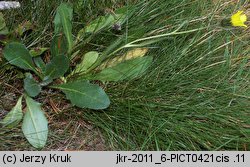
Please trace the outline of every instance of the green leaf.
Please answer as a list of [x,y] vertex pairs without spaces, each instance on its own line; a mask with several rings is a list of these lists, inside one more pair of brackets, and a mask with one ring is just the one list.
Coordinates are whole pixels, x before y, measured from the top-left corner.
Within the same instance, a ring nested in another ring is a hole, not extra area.
[[45,74],[45,80],[49,79],[47,78],[55,79],[60,77],[64,75],[67,71],[69,67],[69,64],[70,62],[68,57],[64,55],[60,55],[55,57],[51,60],[51,62],[46,65]]
[[67,14],[66,14],[69,18],[71,22],[73,18],[73,10],[71,6],[66,3],[62,3],[57,9],[57,10],[54,20],[55,34],[59,34],[62,30],[62,25],[61,16],[59,12],[59,9],[64,9]]
[[110,104],[110,101],[108,97],[104,91],[100,86],[93,84],[92,84],[87,81],[75,81],[77,82],[68,83],[56,86],[53,86],[53,88],[59,89],[63,91],[71,102],[73,104],[81,108],[88,108],[97,110],[99,109],[103,109],[107,108]]
[[42,86],[46,86],[53,82],[53,79],[46,77],[44,79],[40,84]]
[[[88,24],[88,25],[79,31],[77,36],[77,40],[81,40],[85,38],[87,34],[97,33],[105,29],[109,28],[115,24],[119,25],[119,26],[124,23],[127,19],[128,15],[127,17],[128,9],[130,9],[134,7],[132,6],[127,6],[116,10],[114,14],[109,14],[105,16],[101,16],[96,19]],[[132,15],[131,13],[129,14]],[[131,12],[131,10],[129,11]]]
[[3,120],[1,123],[4,127],[7,127],[12,128],[18,125],[22,119],[23,115],[22,110],[22,96],[21,96],[18,101],[16,105],[13,108],[7,115]]
[[67,39],[66,40],[65,36],[60,34],[61,35],[57,35],[53,37],[50,48],[51,53],[52,57],[59,56],[57,55],[63,54],[67,54],[68,50]]
[[8,60],[10,64],[14,65],[23,69],[28,70],[36,71],[33,63],[32,58],[29,52],[26,47],[22,44],[16,42],[12,42],[12,43],[7,44],[5,48],[4,49],[3,53],[4,57]]
[[28,95],[32,97],[34,97],[38,95],[41,91],[41,86],[35,81],[33,77],[30,73],[26,73],[26,78],[24,80],[24,88]]
[[56,12],[56,14],[54,20],[54,31],[57,36],[62,30],[61,18],[60,17],[59,12]]
[[44,73],[46,65],[45,64],[42,58],[40,57],[36,57],[34,58],[33,59],[33,60],[35,64],[41,71],[41,73]]
[[140,57],[122,62],[123,63],[118,64],[115,66],[107,68],[91,77],[90,79],[105,81],[113,81],[130,80],[135,78],[139,76],[146,71],[146,70],[151,64],[153,59],[151,56],[147,56],[145,57]]
[[97,60],[99,56],[99,53],[94,51],[90,51],[92,52],[89,52],[85,54],[81,63],[77,65],[73,73],[80,73],[85,71],[91,67]]
[[32,57],[36,57],[41,56],[44,52],[48,50],[50,48],[33,48],[35,49],[31,49],[29,52]]
[[55,17],[54,24],[55,22],[55,30],[56,34],[60,32],[62,27],[63,32],[67,40],[68,44],[68,52],[71,52],[71,50],[73,46],[72,26],[73,11],[72,7],[69,4],[63,3],[57,8],[57,13]]
[[115,17],[112,15],[110,14],[106,16],[101,16],[99,17],[95,20],[89,23],[86,27],[82,29],[78,32],[77,39],[79,40],[83,39],[87,32],[88,33],[96,33],[106,28],[108,28],[112,26],[115,22]]
[[114,24],[115,20],[114,16],[110,14],[111,15],[103,16],[102,16],[90,23],[85,29],[85,33],[92,33],[97,32],[107,27],[111,27]]
[[41,107],[40,103],[37,102],[30,98],[31,97],[26,96],[27,111],[26,112],[24,117],[22,126],[22,130],[29,143],[36,148],[43,148],[45,145],[47,140],[48,132],[48,122],[41,108]]

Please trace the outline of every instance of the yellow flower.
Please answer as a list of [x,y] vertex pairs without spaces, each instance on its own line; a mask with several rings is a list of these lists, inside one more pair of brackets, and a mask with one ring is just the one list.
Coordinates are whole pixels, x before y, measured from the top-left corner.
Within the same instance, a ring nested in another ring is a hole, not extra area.
[[236,27],[237,26],[243,27],[247,27],[248,26],[244,23],[247,21],[247,17],[246,14],[243,13],[243,11],[238,11],[237,13],[231,16],[231,21],[232,25]]

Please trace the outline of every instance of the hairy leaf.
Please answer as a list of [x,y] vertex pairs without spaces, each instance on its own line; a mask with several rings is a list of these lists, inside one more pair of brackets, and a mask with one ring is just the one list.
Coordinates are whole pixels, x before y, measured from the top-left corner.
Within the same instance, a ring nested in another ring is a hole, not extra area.
[[60,77],[64,75],[67,71],[69,67],[69,58],[67,56],[63,55],[61,55],[54,57],[51,61],[51,62],[46,65],[45,74],[45,79],[52,78],[50,79],[55,79]]
[[99,53],[94,51],[92,51],[87,53],[86,53],[83,58],[82,62],[77,65],[73,73],[80,73],[85,71],[91,67],[97,60],[99,56]]
[[22,110],[22,96],[21,96],[18,101],[16,105],[13,108],[6,116],[2,121],[1,123],[4,127],[8,127],[10,128],[14,127],[18,125],[22,119],[23,115]]
[[24,88],[27,93],[30,97],[34,97],[38,95],[41,91],[41,87],[34,79],[30,73],[26,73],[26,78],[24,80]]
[[27,96],[26,98],[27,110],[25,114],[22,126],[22,130],[29,143],[36,148],[43,148],[45,145],[47,140],[48,132],[48,122],[41,108],[40,104],[29,97]]
[[77,107],[94,109],[98,110],[99,109],[104,109],[108,107],[110,103],[110,101],[108,97],[104,91],[100,86],[93,84],[92,84],[87,81],[75,81],[77,82],[68,83],[56,86],[53,86],[53,88],[56,88],[61,90],[65,93],[67,97],[71,102],[73,104],[77,106]]
[[12,42],[12,43],[7,44],[5,48],[4,49],[3,53],[4,57],[8,60],[10,64],[14,65],[23,69],[28,70],[36,71],[35,68],[34,63],[33,65],[32,57],[26,47],[22,44],[16,42]]

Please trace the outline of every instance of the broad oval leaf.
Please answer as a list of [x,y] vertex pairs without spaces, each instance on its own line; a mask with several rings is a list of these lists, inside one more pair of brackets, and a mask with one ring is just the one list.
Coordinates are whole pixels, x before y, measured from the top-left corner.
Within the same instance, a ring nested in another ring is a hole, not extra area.
[[151,65],[153,58],[154,57],[148,56],[144,57],[140,57],[130,60],[125,61],[112,67],[106,68],[102,71],[89,78],[89,79],[105,81],[113,81],[130,80],[135,78],[139,76],[146,71],[149,66]]
[[84,72],[92,66],[97,60],[99,56],[99,53],[94,51],[90,51],[92,52],[89,52],[85,54],[81,63],[77,65],[73,73],[79,73]]
[[87,81],[75,81],[77,82],[68,83],[56,86],[53,86],[53,88],[59,89],[63,91],[71,102],[73,104],[81,108],[88,108],[97,110],[99,109],[103,109],[107,108],[110,104],[110,102],[109,98],[102,88],[100,86],[93,84],[92,84]]
[[14,127],[18,125],[22,119],[23,115],[22,110],[22,96],[21,96],[18,101],[16,105],[13,108],[6,116],[2,121],[1,123],[4,127],[8,127],[10,128]]
[[45,145],[47,140],[48,132],[48,122],[41,108],[40,103],[37,102],[30,98],[31,97],[26,96],[27,111],[26,112],[23,120],[22,129],[24,135],[32,146],[36,148],[43,148]]
[[69,67],[69,64],[70,62],[68,57],[64,55],[59,55],[55,57],[51,60],[51,62],[46,65],[45,72],[45,79],[46,81],[49,77],[51,79],[55,79],[60,77],[64,75],[67,71]]
[[34,79],[32,75],[33,74],[28,73],[27,72],[26,77],[24,80],[24,88],[27,93],[30,97],[34,97],[38,95],[41,91],[41,87]]
[[10,64],[14,65],[23,69],[28,70],[36,71],[33,63],[32,58],[28,50],[27,49],[24,45],[17,42],[12,42],[8,44],[7,44],[5,48],[4,49],[3,53],[4,57],[8,60]]

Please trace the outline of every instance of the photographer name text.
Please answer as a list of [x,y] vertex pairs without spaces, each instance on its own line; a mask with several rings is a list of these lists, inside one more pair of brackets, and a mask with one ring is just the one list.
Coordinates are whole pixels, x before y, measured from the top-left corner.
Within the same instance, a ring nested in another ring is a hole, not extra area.
[[55,154],[41,155],[37,155],[17,154],[19,155],[13,154],[4,154],[1,159],[4,164],[8,164],[25,163],[31,163],[35,164],[40,163],[38,164],[55,163],[71,163],[72,161],[72,159],[70,155],[69,154],[61,155]]

